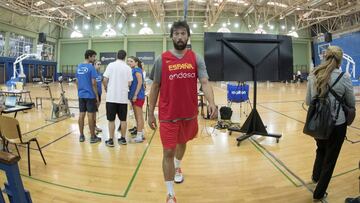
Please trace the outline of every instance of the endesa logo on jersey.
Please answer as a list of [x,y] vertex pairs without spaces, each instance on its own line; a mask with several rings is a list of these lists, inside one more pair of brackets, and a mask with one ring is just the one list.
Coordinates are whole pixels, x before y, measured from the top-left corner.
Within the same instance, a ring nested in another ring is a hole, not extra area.
[[179,79],[195,78],[196,76],[196,74],[194,73],[178,73],[176,74],[170,74],[169,77],[170,80]]
[[193,65],[189,63],[183,63],[181,64],[176,64],[170,65],[168,66],[169,70],[169,71],[182,70],[189,70],[194,69]]

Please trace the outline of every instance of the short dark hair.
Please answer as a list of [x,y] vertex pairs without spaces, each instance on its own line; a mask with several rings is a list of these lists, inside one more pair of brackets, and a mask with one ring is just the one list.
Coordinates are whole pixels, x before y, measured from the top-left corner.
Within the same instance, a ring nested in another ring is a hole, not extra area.
[[126,56],[126,54],[127,54],[125,50],[119,50],[117,54],[117,58],[121,60],[124,60]]
[[189,37],[190,37],[190,28],[186,21],[184,20],[177,20],[179,21],[175,21],[172,25],[170,31],[170,36],[172,39],[173,35],[174,29],[181,28],[179,27],[185,28]]
[[87,59],[89,59],[87,58],[94,56],[92,55],[97,55],[97,53],[93,50],[89,50],[91,49],[87,50],[86,51],[84,55],[86,60]]

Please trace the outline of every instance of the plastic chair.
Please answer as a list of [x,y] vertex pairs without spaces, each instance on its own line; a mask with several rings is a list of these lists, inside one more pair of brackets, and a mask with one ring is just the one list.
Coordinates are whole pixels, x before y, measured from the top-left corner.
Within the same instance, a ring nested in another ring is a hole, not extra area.
[[[18,155],[20,156],[19,150],[18,149],[17,144],[25,144],[27,145],[28,165],[28,170],[29,176],[31,176],[31,172],[30,153],[30,145],[32,141],[36,143],[44,163],[46,166],[46,162],[41,149],[35,135],[30,135],[22,136],[18,120],[14,118],[4,116],[0,116],[0,130],[1,134],[6,141],[15,145]],[[9,151],[7,145],[6,143],[6,147],[7,151]]]

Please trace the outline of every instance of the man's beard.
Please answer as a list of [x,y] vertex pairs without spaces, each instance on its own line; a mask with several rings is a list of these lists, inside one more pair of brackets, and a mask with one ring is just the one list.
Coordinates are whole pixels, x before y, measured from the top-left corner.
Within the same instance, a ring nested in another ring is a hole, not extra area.
[[182,43],[178,43],[180,42],[176,43],[174,40],[173,42],[174,48],[177,50],[184,50],[185,49],[187,45],[187,41]]

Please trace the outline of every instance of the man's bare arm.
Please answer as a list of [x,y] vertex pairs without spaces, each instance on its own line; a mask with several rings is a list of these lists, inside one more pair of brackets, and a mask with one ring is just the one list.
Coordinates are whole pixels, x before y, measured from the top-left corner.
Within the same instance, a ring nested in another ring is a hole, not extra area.
[[200,78],[199,80],[202,86],[202,89],[204,93],[206,99],[208,100],[209,104],[209,113],[211,118],[216,118],[217,116],[217,108],[214,101],[214,95],[213,90],[208,80],[208,78],[204,77],[206,78]]
[[156,124],[156,120],[154,114],[154,112],[158,97],[160,88],[160,84],[155,82],[153,82],[151,86],[151,88],[149,98],[149,106],[148,119],[148,123],[150,127],[150,128],[155,129],[157,125]]

